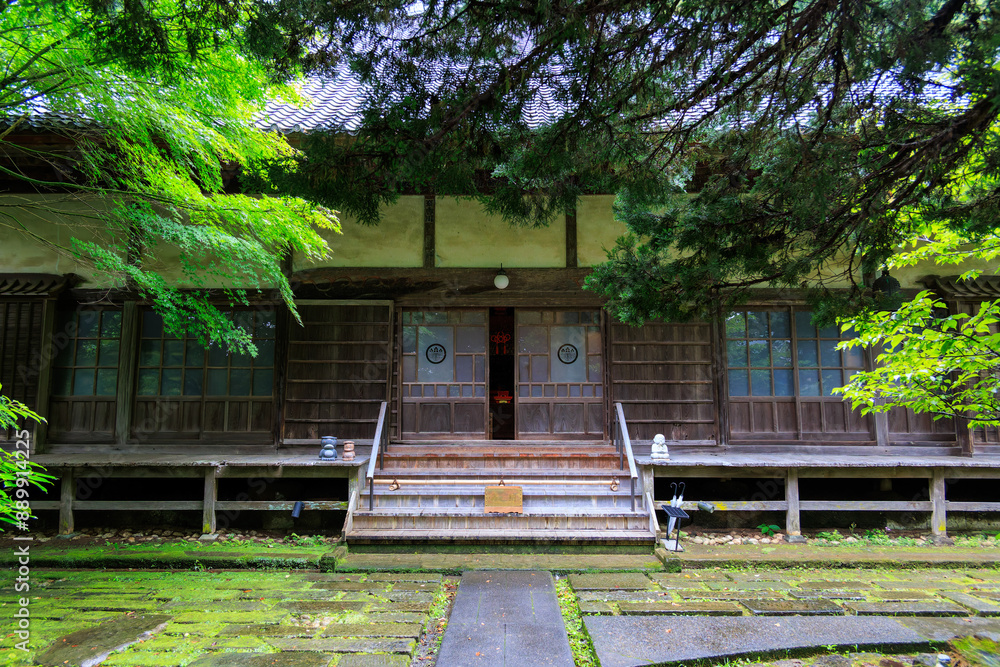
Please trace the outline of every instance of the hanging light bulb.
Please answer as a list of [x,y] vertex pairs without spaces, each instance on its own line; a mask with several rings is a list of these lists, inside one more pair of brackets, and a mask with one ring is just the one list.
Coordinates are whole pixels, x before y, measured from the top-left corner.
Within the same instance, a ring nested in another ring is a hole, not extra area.
[[503,269],[502,265],[501,263],[501,268],[495,276],[493,281],[496,288],[502,290],[507,288],[509,284],[509,278]]

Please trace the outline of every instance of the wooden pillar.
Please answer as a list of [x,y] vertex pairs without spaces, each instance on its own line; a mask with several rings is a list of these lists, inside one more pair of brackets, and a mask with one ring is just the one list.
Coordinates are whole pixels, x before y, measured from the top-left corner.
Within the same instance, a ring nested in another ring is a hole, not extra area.
[[640,466],[641,484],[641,492],[644,496],[648,492],[655,501],[654,486],[654,466],[650,465],[646,465],[644,466]]
[[876,443],[878,447],[889,447],[889,438],[888,413],[880,412],[873,414],[875,427]]
[[799,486],[798,469],[790,468],[786,471],[785,490],[785,495],[787,504],[786,517],[786,530],[787,538],[790,543],[801,543],[806,542],[801,533]]
[[[43,304],[41,333],[42,343],[39,349],[39,371],[36,398],[34,406],[35,412],[43,416],[49,416],[49,397],[51,390],[51,371],[56,352],[53,344],[55,331],[56,309],[56,301],[48,298]],[[39,422],[35,428],[35,436],[31,442],[31,454],[45,452],[48,426],[48,422]]]
[[[972,431],[969,427],[969,420],[974,414],[970,412],[966,412],[962,415],[953,419],[956,431],[956,443],[959,447],[962,456],[973,456],[975,447],[974,444],[974,435]],[[973,304],[969,302],[962,302],[953,299],[945,302],[950,314],[958,314],[965,313],[971,315],[978,311]]]
[[138,310],[136,301],[125,301],[122,311],[116,396],[115,431],[115,440],[118,447],[126,444],[131,433],[133,400],[133,389],[135,385],[139,331]]
[[566,212],[565,221],[566,268],[576,268],[578,265],[577,234],[577,222],[576,211],[575,208]]
[[290,328],[293,322],[286,305],[280,304],[275,306],[276,310],[276,337],[273,362],[274,366],[274,379],[272,389],[273,393],[272,402],[274,412],[273,427],[274,448],[281,448],[284,443],[285,409],[285,396],[287,383]]
[[932,505],[931,527],[932,539],[935,544],[949,544],[954,543],[947,536],[947,526],[945,471],[943,468],[937,467],[932,469],[929,492]]
[[436,200],[434,194],[425,195],[424,208],[424,233],[423,256],[423,268],[434,268],[436,264],[436,234],[435,230],[436,208]]
[[713,343],[711,347],[713,361],[712,368],[714,376],[713,388],[716,410],[716,441],[719,446],[727,446],[729,442],[729,410],[728,387],[725,368],[726,350],[724,318],[720,303],[718,303],[715,317],[711,324],[710,335]]
[[969,426],[969,416],[971,413],[966,412],[964,416],[956,417],[954,421],[956,429],[956,441],[960,449],[962,456],[973,456],[975,450],[973,433]]
[[66,469],[63,473],[61,480],[59,526],[59,534],[65,535],[73,533],[75,529],[73,506],[76,492],[74,474],[72,469]]
[[203,515],[203,523],[202,532],[205,534],[213,534],[217,531],[216,514],[217,484],[217,468],[213,466],[205,469],[204,478]]

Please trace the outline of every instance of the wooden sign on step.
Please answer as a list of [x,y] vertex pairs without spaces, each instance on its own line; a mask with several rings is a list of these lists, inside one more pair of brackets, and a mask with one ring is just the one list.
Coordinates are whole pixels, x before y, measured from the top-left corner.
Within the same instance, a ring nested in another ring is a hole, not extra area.
[[485,513],[523,513],[523,501],[522,488],[517,486],[487,486],[485,489]]

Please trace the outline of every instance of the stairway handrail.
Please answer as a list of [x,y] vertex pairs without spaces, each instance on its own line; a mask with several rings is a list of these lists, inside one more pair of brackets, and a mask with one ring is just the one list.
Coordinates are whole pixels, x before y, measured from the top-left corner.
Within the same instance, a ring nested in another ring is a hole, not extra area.
[[381,404],[374,437],[372,444],[371,454],[366,475],[366,480],[369,485],[369,509],[371,512],[374,508],[374,485],[373,481],[375,473],[375,464],[380,454],[383,456],[380,468],[384,467],[384,451],[385,447],[382,446],[382,441],[388,432],[384,427],[385,418],[387,410],[387,402],[383,401]]
[[635,487],[638,477],[630,438],[626,421],[624,416],[623,407],[620,402],[615,402],[615,421],[618,428],[618,433],[613,434],[617,445],[618,435],[621,435],[621,445],[619,450],[621,458],[621,468],[624,469],[624,460],[627,459],[629,470],[630,479],[632,511],[635,511]]

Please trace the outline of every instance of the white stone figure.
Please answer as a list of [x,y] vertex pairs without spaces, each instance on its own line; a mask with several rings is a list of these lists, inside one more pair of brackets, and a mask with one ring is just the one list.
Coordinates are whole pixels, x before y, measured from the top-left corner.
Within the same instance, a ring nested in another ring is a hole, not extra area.
[[666,444],[666,437],[662,434],[656,434],[653,440],[651,454],[651,458],[655,460],[664,460],[669,458],[668,448]]

